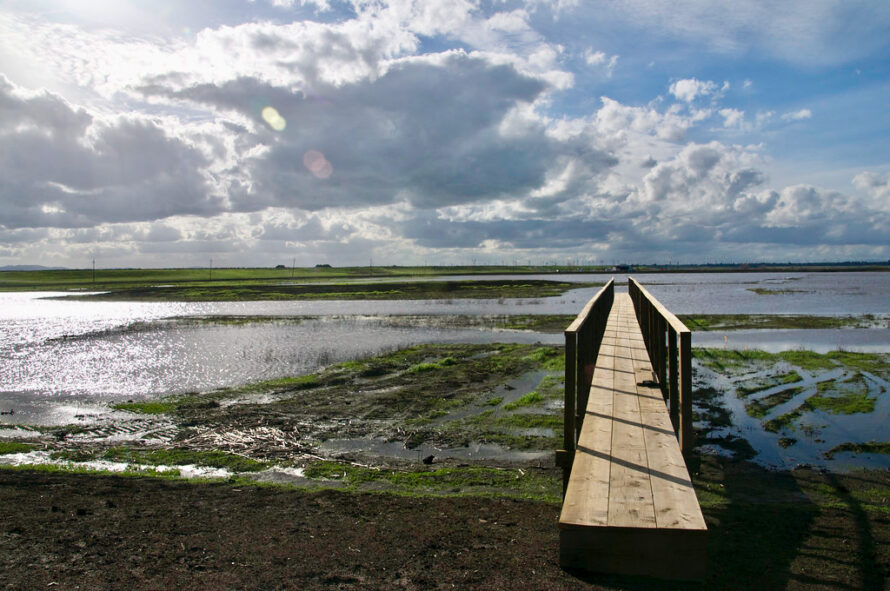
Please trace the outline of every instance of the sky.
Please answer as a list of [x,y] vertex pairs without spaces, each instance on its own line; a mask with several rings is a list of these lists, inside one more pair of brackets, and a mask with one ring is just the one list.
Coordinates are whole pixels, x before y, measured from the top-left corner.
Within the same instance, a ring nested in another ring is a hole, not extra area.
[[516,264],[719,263],[890,260],[890,3],[883,0],[678,0],[490,0],[351,0],[3,0],[0,4],[0,265],[135,267],[244,266]]

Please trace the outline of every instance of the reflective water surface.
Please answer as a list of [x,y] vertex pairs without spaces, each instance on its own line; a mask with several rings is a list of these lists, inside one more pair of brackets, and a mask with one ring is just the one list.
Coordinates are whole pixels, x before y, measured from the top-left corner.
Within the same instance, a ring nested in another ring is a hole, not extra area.
[[[597,287],[576,289],[553,298],[481,300],[333,301],[178,302],[93,302],[51,297],[53,293],[0,293],[0,395],[16,393],[32,396],[75,396],[79,398],[129,398],[212,388],[313,371],[326,364],[424,342],[560,341],[559,336],[507,331],[498,332],[472,329],[415,328],[390,326],[379,318],[393,315],[574,314],[597,292]],[[890,314],[890,273],[684,273],[635,276],[674,313],[701,313],[820,314],[831,315]],[[694,346],[759,347],[771,350],[804,347],[823,351],[840,347],[871,351],[890,350],[890,329],[818,331],[740,331],[736,333],[695,333]],[[232,324],[176,322],[173,317],[232,316],[315,316],[310,320]],[[562,274],[517,277],[603,283],[610,275]],[[628,276],[615,275],[619,287]]]
[[[47,293],[0,293],[0,424],[59,424],[103,412],[104,403],[235,385],[314,371],[328,364],[428,342],[562,342],[562,336],[518,331],[444,328],[431,321],[429,326],[407,326],[387,321],[391,316],[416,315],[420,316],[538,314],[576,314],[599,287],[583,287],[553,298],[482,300],[352,301],[273,301],[214,303],[87,302]],[[865,315],[890,318],[890,273],[734,273],[633,275],[674,313]],[[823,352],[830,350],[890,351],[890,329],[845,329],[837,330],[782,330],[694,333],[692,345],[779,350],[803,348]],[[738,430],[752,443],[765,463],[783,466],[795,461],[812,461],[824,445],[807,447],[805,435],[789,450],[779,449],[774,434],[767,433],[741,410],[733,395],[726,395]],[[877,433],[890,417],[890,402],[884,390],[875,412],[865,416],[840,417],[813,413],[802,424],[825,425],[814,438],[848,440],[850,432]],[[603,284],[611,275],[560,275],[525,276],[528,278]],[[253,321],[226,322],[227,316],[276,318]],[[627,275],[615,275],[620,291]],[[330,443],[348,447],[354,443],[341,441]]]

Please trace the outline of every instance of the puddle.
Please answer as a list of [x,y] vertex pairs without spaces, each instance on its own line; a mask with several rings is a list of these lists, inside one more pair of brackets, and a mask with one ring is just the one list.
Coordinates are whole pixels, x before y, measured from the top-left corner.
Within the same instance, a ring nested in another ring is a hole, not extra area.
[[[719,402],[731,415],[731,426],[707,430],[709,438],[743,437],[757,453],[752,460],[767,467],[786,469],[802,465],[824,466],[838,471],[857,467],[890,468],[890,456],[879,454],[836,453],[833,457],[826,457],[826,452],[843,443],[862,443],[887,440],[887,426],[890,422],[890,383],[878,376],[860,370],[867,392],[867,398],[874,401],[874,411],[848,414],[836,414],[820,408],[802,406],[806,400],[818,395],[832,399],[843,394],[843,382],[856,376],[857,369],[845,368],[807,371],[782,362],[762,370],[740,372],[731,377],[695,363],[696,387],[712,387],[722,394]],[[735,390],[740,384],[753,383],[786,372],[791,367],[803,378],[798,382],[774,385],[745,396],[738,395]],[[761,418],[749,416],[745,406],[791,388],[803,388],[788,400],[771,407]],[[726,454],[726,449],[708,442],[703,447],[703,451]],[[787,423],[771,431],[765,425],[784,418]],[[842,386],[825,386],[832,381]]]

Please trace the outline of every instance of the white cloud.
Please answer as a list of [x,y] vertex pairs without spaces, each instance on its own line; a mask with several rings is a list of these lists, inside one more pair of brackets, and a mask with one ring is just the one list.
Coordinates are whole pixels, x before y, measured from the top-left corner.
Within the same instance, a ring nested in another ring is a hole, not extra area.
[[697,97],[710,95],[714,93],[718,90],[718,86],[712,81],[700,81],[694,78],[677,80],[671,84],[669,91],[678,99],[688,103],[694,101]]
[[7,228],[34,226],[83,226],[109,221],[152,220],[178,214],[211,214],[222,210],[223,198],[212,190],[211,179],[202,172],[208,163],[199,150],[187,142],[168,133],[155,120],[134,116],[102,117],[71,105],[59,96],[49,93],[26,93],[0,76],[0,151],[6,155],[0,162],[2,215],[0,225]]
[[[231,258],[232,264],[263,264],[297,250],[304,265],[339,256],[353,263],[373,252],[398,263],[427,251],[434,257],[459,257],[469,250],[512,252],[702,253],[742,245],[766,254],[800,252],[814,246],[886,252],[890,176],[865,171],[854,177],[855,196],[811,186],[771,187],[758,149],[708,140],[756,133],[775,123],[812,118],[809,108],[777,115],[765,102],[746,104],[745,111],[720,104],[730,84],[693,78],[673,79],[668,100],[602,98],[597,108],[577,100],[577,94],[630,96],[609,79],[620,57],[593,49],[601,39],[558,37],[563,26],[582,27],[589,6],[573,1],[556,8],[542,2],[486,4],[463,0],[330,3],[324,0],[264,0],[265,19],[226,24],[212,23],[184,34],[132,36],[119,30],[0,15],[0,71],[10,72],[0,85],[0,259],[52,255],[84,258],[90,252],[124,264],[194,264],[193,257]],[[698,46],[738,55],[775,46],[774,23],[751,27],[766,10],[763,3],[717,7],[685,1],[672,8],[649,6],[666,24],[657,32],[650,13],[633,25],[672,39],[706,39]],[[631,1],[597,8],[606,20],[642,9]],[[285,14],[310,14],[324,10],[323,21],[276,22]],[[779,7],[778,18],[798,28],[810,18]],[[825,46],[833,25],[821,24],[809,47]],[[621,60],[629,74],[641,60],[631,52]]]
[[852,182],[855,187],[865,192],[872,199],[872,207],[886,212],[890,212],[890,172],[881,174],[869,171],[863,171],[855,176]]
[[812,118],[812,112],[808,109],[802,109],[798,111],[786,113],[781,116],[781,119],[787,121],[796,121],[808,119]]
[[744,123],[744,111],[731,108],[720,109],[719,113],[724,119],[723,126],[729,128],[741,128]]
[[590,66],[597,67],[602,67],[608,77],[611,77],[616,66],[619,58],[618,54],[609,56],[604,51],[595,51],[591,48],[588,48],[584,54],[586,63]]

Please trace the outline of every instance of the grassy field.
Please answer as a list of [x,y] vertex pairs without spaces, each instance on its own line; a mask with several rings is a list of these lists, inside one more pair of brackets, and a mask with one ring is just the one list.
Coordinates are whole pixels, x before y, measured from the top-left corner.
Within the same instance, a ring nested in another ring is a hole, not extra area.
[[[83,296],[91,299],[141,301],[229,301],[315,299],[372,299],[531,298],[559,295],[569,289],[584,287],[590,284],[557,281],[559,268],[509,267],[389,267],[343,268],[321,267],[293,269],[121,269],[96,271],[95,276],[91,270],[39,271],[14,271],[0,272],[0,291],[31,291],[100,292],[96,295]],[[517,274],[524,273],[553,273],[553,281],[508,279],[488,280],[418,281],[417,278],[454,275]]]
[[0,291],[32,290],[51,291],[59,290],[63,291],[74,290],[98,291],[141,288],[162,284],[198,286],[278,283],[291,280],[303,282],[324,281],[344,281],[358,279],[376,279],[457,275],[516,274],[553,274],[569,272],[599,273],[606,272],[603,267],[584,266],[580,267],[536,266],[461,266],[391,267],[236,268],[146,269],[97,269],[94,273],[91,269],[69,270],[10,271],[0,272]]

